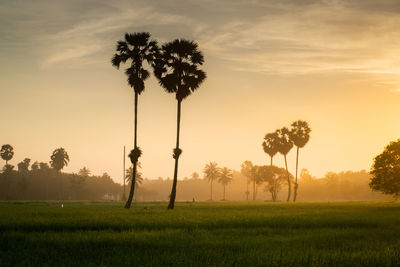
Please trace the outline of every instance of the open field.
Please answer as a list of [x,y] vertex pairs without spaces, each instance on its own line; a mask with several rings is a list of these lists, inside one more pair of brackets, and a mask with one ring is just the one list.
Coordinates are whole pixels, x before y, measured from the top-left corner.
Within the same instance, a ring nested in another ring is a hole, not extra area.
[[166,203],[138,203],[130,210],[123,209],[121,203],[66,202],[63,209],[58,202],[0,202],[0,266],[20,265],[49,266],[71,265],[100,266],[122,265],[141,266],[278,266],[282,265],[307,266],[398,266],[400,259],[400,203],[308,203],[286,204],[239,202],[209,203],[211,202],[178,203],[175,210],[171,211],[166,210]]

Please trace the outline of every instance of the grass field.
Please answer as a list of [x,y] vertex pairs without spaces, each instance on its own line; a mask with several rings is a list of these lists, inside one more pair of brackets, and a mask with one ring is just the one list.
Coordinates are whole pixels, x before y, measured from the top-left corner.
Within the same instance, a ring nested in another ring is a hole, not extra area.
[[130,210],[123,209],[121,203],[66,202],[63,209],[58,202],[0,202],[0,266],[28,265],[33,266],[60,266],[64,265],[89,266],[283,266],[400,266],[400,203],[312,203],[282,204],[239,202],[212,203],[208,202],[188,203],[178,203],[174,211],[166,211],[167,203],[138,203]]

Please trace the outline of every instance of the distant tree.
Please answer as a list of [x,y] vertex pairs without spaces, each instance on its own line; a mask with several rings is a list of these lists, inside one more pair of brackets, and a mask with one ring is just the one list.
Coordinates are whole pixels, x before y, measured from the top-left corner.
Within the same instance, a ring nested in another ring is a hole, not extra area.
[[[135,94],[134,115],[134,147],[129,156],[133,166],[132,179],[136,179],[137,163],[142,153],[140,149],[137,145],[137,118],[138,96],[144,91],[145,87],[144,81],[149,77],[150,73],[143,67],[143,63],[146,61],[150,64],[152,64],[158,51],[157,41],[150,40],[150,33],[146,32],[139,32],[141,33],[125,34],[125,40],[118,41],[116,51],[112,59],[112,65],[119,69],[121,63],[131,62],[130,67],[125,70],[125,73],[128,77],[128,83],[133,89]],[[135,182],[131,184],[130,192],[126,203],[125,208],[129,209],[131,205],[135,189]]]
[[270,164],[272,167],[273,163],[273,158],[276,154],[278,151],[278,137],[276,132],[272,133],[269,133],[265,135],[264,140],[265,140],[262,144],[264,152],[268,154],[270,157]]
[[369,184],[370,188],[374,191],[379,191],[383,193],[388,195],[392,195],[397,198],[400,196],[400,138],[396,141],[391,141],[385,148],[383,152],[374,158],[374,162],[370,174],[371,172],[372,177]]
[[210,162],[208,165],[207,163],[203,171],[204,173],[204,177],[210,184],[210,200],[213,200],[213,189],[212,185],[214,180],[217,180],[220,174],[220,170],[217,166],[217,163],[215,162]]
[[277,166],[259,166],[259,168],[257,168],[257,174],[263,182],[266,182],[266,185],[264,191],[271,193],[271,197],[274,202],[277,200],[277,197],[280,190],[287,177],[287,174],[285,169],[276,167]]
[[[63,198],[62,183],[62,179],[60,175],[61,171],[64,167],[68,165],[70,159],[68,154],[65,150],[64,148],[59,148],[55,150],[54,150],[50,158],[52,158],[51,159],[50,163],[52,168],[57,172],[57,176],[59,176],[59,179],[61,191],[60,196],[61,194],[61,198]],[[41,164],[41,168],[42,170],[42,166]]]
[[193,172],[191,176],[192,179],[196,180],[200,178],[199,174],[197,172]]
[[5,164],[7,165],[4,165],[3,169],[3,173],[8,174],[12,173],[14,170],[14,166],[9,164]]
[[283,129],[277,129],[276,133],[278,137],[278,150],[284,157],[286,170],[287,172],[288,192],[287,202],[291,201],[290,200],[291,194],[291,183],[290,176],[287,164],[287,159],[286,157],[288,153],[292,148],[293,147],[293,143],[290,139],[290,132],[288,128],[286,127],[281,128]]
[[31,161],[29,158],[25,158],[24,160],[17,164],[18,170],[19,172],[23,173],[27,173],[29,170],[30,161]]
[[36,161],[31,165],[31,170],[39,170],[39,163],[40,162]]
[[6,161],[6,166],[8,163],[8,161],[12,159],[14,154],[14,150],[12,146],[8,144],[4,144],[6,145],[2,145],[0,152],[0,155],[2,159]]
[[248,185],[252,180],[253,184],[253,200],[255,200],[256,196],[256,178],[255,176],[256,168],[252,163],[251,161],[246,161],[241,164],[241,174],[245,176],[247,179],[247,193],[246,191],[247,199],[248,201],[249,190]]
[[39,165],[39,169],[43,171],[48,170],[50,169],[49,164],[45,162],[40,162]]
[[296,147],[297,148],[296,159],[296,163],[295,182],[294,191],[293,202],[295,202],[297,197],[298,183],[297,174],[298,176],[298,165],[299,149],[304,147],[307,143],[309,141],[311,129],[306,121],[299,120],[294,122],[291,125],[290,134],[289,132],[290,139]]
[[220,173],[218,178],[218,182],[223,186],[223,200],[226,200],[225,195],[225,190],[227,185],[232,182],[233,178],[233,174],[232,170],[226,167],[224,167],[220,169]]
[[178,170],[178,162],[182,151],[179,147],[181,108],[181,102],[199,87],[206,77],[206,73],[198,68],[203,64],[204,60],[203,54],[198,50],[198,46],[195,42],[182,39],[177,39],[163,45],[156,61],[154,68],[154,72],[161,86],[169,93],[174,93],[177,101],[177,133],[176,146],[173,152],[173,158],[175,159],[174,174],[174,178],[169,201],[168,209],[173,209],[175,204]]
[[77,174],[79,175],[73,174],[72,173],[72,177],[70,181],[71,183],[71,188],[75,196],[75,199],[81,199],[86,185],[86,179],[90,176],[88,175],[81,175],[86,173],[79,174],[81,173]]
[[[142,173],[138,170],[137,169],[135,183],[135,191],[143,182],[143,180]],[[127,183],[127,184],[131,185],[130,184],[132,180],[133,171],[133,167],[131,166],[130,168],[126,169],[125,180]],[[138,162],[137,167],[138,169],[141,168],[141,166],[140,162]]]
[[91,173],[89,169],[85,167],[83,167],[83,168],[79,170],[78,175],[83,177],[87,177],[90,176]]

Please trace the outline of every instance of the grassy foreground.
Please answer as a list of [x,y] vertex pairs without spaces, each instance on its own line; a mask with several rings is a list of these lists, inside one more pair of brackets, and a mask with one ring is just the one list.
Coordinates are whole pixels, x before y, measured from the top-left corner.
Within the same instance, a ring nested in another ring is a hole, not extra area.
[[398,266],[400,258],[400,203],[312,203],[282,204],[241,202],[231,203],[179,203],[173,211],[166,210],[167,203],[136,203],[131,210],[124,210],[121,203],[91,203],[67,202],[62,209],[59,203],[51,202],[0,202],[0,266],[28,265],[35,266],[195,266]]

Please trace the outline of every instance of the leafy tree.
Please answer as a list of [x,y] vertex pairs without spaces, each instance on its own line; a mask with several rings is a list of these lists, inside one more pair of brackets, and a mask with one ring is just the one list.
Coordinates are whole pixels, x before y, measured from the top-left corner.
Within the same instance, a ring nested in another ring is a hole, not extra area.
[[311,129],[306,121],[303,121],[299,120],[292,123],[290,133],[289,132],[290,139],[296,147],[297,148],[296,155],[296,167],[295,178],[294,195],[293,199],[294,203],[296,201],[298,186],[298,182],[297,178],[298,172],[298,165],[299,149],[304,147],[307,143],[309,141]]
[[288,128],[287,127],[283,127],[283,128],[277,130],[276,133],[278,137],[278,152],[282,154],[284,157],[286,170],[287,172],[288,192],[287,203],[290,199],[291,195],[291,185],[290,176],[287,164],[287,160],[286,156],[293,146],[293,142],[290,139],[290,132]]
[[217,166],[217,163],[215,162],[210,162],[208,165],[207,163],[203,171],[204,173],[204,177],[209,183],[210,181],[210,200],[212,200],[213,192],[212,188],[213,189],[212,185],[214,180],[218,179],[218,178],[220,175],[220,170]]
[[200,178],[199,174],[197,172],[193,172],[191,176],[192,179],[196,180]]
[[225,189],[228,184],[232,182],[233,178],[233,174],[232,170],[226,167],[224,167],[220,169],[220,174],[218,178],[218,182],[222,185],[224,190],[223,191],[223,200],[227,200],[225,198]]
[[34,170],[39,170],[39,163],[40,162],[36,161],[31,165],[31,169]]
[[241,164],[241,174],[247,178],[247,184],[246,199],[248,200],[249,193],[249,189],[248,186],[251,180],[252,182],[253,180],[253,200],[255,200],[256,184],[255,174],[256,170],[255,166],[253,165],[251,161],[246,161]]
[[74,195],[75,195],[75,199],[81,199],[86,185],[86,179],[90,176],[80,172],[77,174],[79,175],[73,174],[70,182],[71,184],[71,189]]
[[18,170],[19,172],[23,173],[27,173],[29,170],[30,161],[31,161],[29,158],[25,158],[24,160],[17,164]]
[[0,155],[2,159],[6,161],[6,166],[8,163],[8,161],[12,159],[14,154],[14,150],[12,146],[8,144],[4,144],[6,145],[2,145],[0,152]]
[[265,135],[264,140],[265,140],[262,144],[264,152],[268,154],[270,157],[270,164],[272,167],[273,163],[273,158],[276,154],[278,151],[278,137],[276,132],[272,133],[269,133]]
[[370,188],[374,191],[379,191],[383,193],[388,195],[392,195],[397,198],[400,194],[400,138],[396,141],[392,141],[387,145],[382,153],[375,157],[371,172],[372,177],[369,184]]
[[83,168],[79,170],[78,175],[83,177],[87,177],[90,176],[91,173],[89,169],[85,167],[83,167]]
[[4,165],[3,169],[3,173],[8,174],[12,173],[14,170],[14,166],[9,164],[5,165]]
[[182,151],[179,147],[180,124],[181,112],[181,102],[199,87],[206,77],[206,73],[198,68],[203,64],[204,60],[203,54],[198,50],[198,46],[195,42],[182,39],[177,39],[163,45],[154,66],[154,72],[159,81],[160,85],[169,93],[174,93],[177,101],[177,133],[176,146],[173,152],[173,157],[175,160],[174,173],[174,177],[168,209],[173,209],[175,204],[178,171],[178,161]]
[[287,174],[285,169],[274,166],[260,166],[257,170],[257,176],[259,176],[262,181],[267,183],[267,184],[264,191],[272,193],[271,194],[272,200],[275,202],[277,199],[278,194],[281,189],[281,188],[287,177]]
[[[40,162],[39,165],[39,169],[43,171],[49,170],[50,168],[49,164],[45,162]],[[69,162],[69,159],[68,160]]]
[[[149,71],[144,68],[143,64],[146,60],[150,65],[153,62],[158,50],[157,42],[153,40],[150,40],[150,33],[146,32],[140,32],[142,33],[125,34],[125,40],[118,41],[116,51],[111,61],[113,66],[119,69],[121,63],[131,62],[130,67],[125,70],[125,73],[128,77],[128,84],[133,88],[135,97],[134,101],[134,147],[129,156],[133,166],[132,178],[135,180],[138,160],[142,153],[140,149],[137,145],[137,118],[138,96],[144,91],[145,87],[144,81],[150,76]],[[126,203],[125,208],[129,209],[131,205],[136,183],[131,183],[130,192]]]

